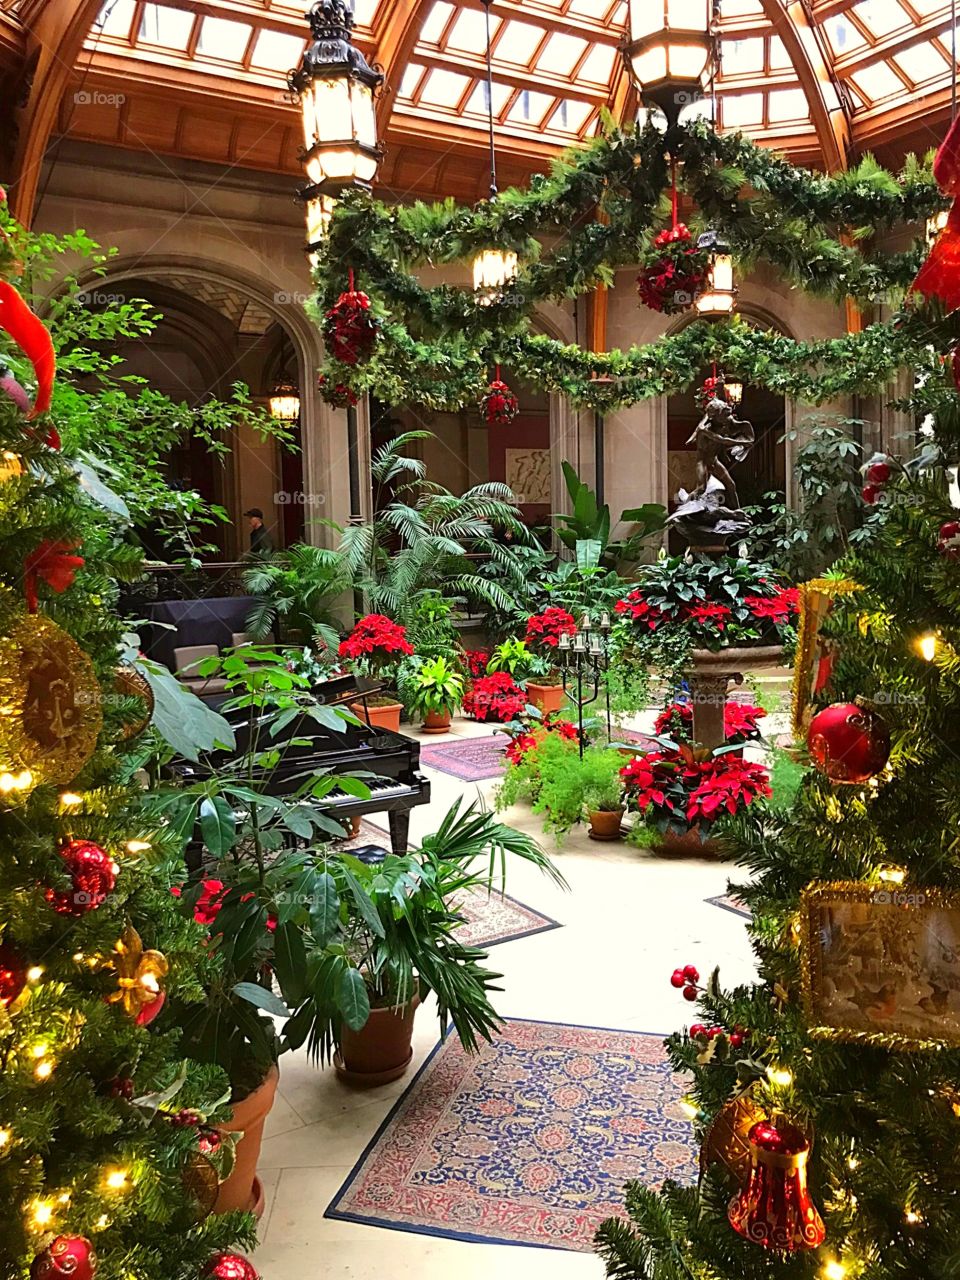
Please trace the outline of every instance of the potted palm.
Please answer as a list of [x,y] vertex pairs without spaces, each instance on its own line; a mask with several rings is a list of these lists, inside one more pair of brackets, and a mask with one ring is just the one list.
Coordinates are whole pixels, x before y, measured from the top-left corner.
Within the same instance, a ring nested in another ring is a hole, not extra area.
[[312,881],[304,881],[305,896],[315,904],[310,913],[313,936],[301,1002],[286,1025],[285,1036],[292,1044],[307,1043],[313,1055],[322,1061],[332,1058],[340,1076],[350,1083],[373,1086],[403,1075],[412,1057],[412,1025],[417,1006],[430,992],[436,996],[441,1031],[451,1021],[468,1052],[495,1032],[498,1018],[488,999],[500,975],[485,968],[486,952],[458,941],[456,931],[463,919],[458,907],[465,894],[478,890],[503,889],[507,854],[532,863],[561,885],[563,879],[533,839],[502,824],[493,814],[457,800],[436,832],[425,837],[419,850],[402,858],[388,854],[380,865],[368,865],[347,853],[331,853],[317,859]]
[[[359,675],[371,675],[387,682],[395,681],[397,665],[404,658],[414,654],[413,645],[407,640],[405,627],[380,614],[369,614],[359,620],[350,634],[339,646],[340,656],[348,660]],[[357,717],[375,728],[398,732],[403,705],[391,692],[369,696],[362,701],[352,704],[350,709]]]
[[453,715],[462,704],[464,693],[464,676],[441,655],[423,662],[413,674],[409,682],[409,706],[412,714],[422,718],[424,733],[442,733],[449,729]]

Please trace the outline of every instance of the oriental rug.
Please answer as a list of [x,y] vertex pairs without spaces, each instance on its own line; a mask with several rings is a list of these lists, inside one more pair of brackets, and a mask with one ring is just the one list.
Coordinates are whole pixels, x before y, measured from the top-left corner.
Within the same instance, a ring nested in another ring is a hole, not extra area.
[[492,733],[488,736],[480,736],[421,746],[420,759],[422,765],[465,781],[482,781],[500,776],[505,769],[504,753],[509,741],[506,735]]

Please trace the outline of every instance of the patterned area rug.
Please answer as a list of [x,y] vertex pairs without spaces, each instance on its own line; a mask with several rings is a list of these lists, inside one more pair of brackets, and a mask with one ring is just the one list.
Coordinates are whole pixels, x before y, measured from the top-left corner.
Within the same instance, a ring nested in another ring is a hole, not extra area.
[[[560,927],[559,923],[509,896],[501,893],[481,891],[465,895],[458,907],[465,921],[456,931],[459,940],[469,946],[490,947]],[[338,844],[337,848],[348,849],[369,845],[376,845],[390,850],[389,833],[363,818],[358,836]]]
[[504,754],[508,741],[504,734],[491,734],[487,736],[421,746],[421,764],[465,781],[481,781],[499,776],[504,770]]
[[745,919],[751,919],[751,913],[748,907],[736,896],[732,894],[724,894],[716,897],[708,898],[706,902],[731,912]]
[[454,1035],[436,1049],[395,1107],[328,1209],[325,1216],[407,1231],[491,1243],[517,1244],[589,1252],[596,1229],[606,1217],[623,1214],[622,1187],[631,1178],[657,1188],[667,1177],[689,1184],[697,1177],[697,1155],[690,1124],[678,1103],[682,1092],[665,1056],[660,1035],[510,1019],[498,1039],[475,1056],[467,1055]]

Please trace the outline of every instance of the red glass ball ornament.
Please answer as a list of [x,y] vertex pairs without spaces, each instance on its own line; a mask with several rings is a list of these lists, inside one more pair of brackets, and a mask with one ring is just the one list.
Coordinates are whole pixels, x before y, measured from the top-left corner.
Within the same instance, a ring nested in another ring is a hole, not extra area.
[[877,486],[881,486],[888,483],[892,473],[892,469],[889,463],[885,461],[877,461],[867,466],[865,473],[865,479],[869,485]]
[[863,501],[867,505],[875,505],[879,498],[881,491],[879,487],[874,485],[865,485],[861,492]]
[[259,1274],[249,1260],[238,1254],[224,1252],[214,1256],[206,1265],[201,1274],[205,1280],[260,1280]]
[[682,988],[686,982],[682,969],[676,969],[671,976],[670,981],[672,986],[677,989]]
[[944,523],[940,528],[938,536],[938,552],[947,559],[960,559],[960,521],[952,520]]
[[821,1216],[809,1193],[807,1182],[807,1165],[810,1149],[809,1139],[801,1130],[786,1121],[759,1121],[750,1129],[748,1137],[752,1166],[747,1184],[728,1204],[728,1219],[734,1230],[752,1242],[772,1251],[787,1253],[816,1249],[823,1243],[826,1233]]
[[90,1241],[83,1236],[59,1236],[34,1258],[30,1270],[31,1280],[93,1280],[97,1269],[96,1253]]
[[854,703],[838,703],[826,708],[813,717],[808,730],[808,750],[815,767],[835,783],[862,784],[877,774],[886,764],[890,750],[890,735],[886,724],[877,713]]
[[0,944],[0,1005],[7,1007],[14,1002],[23,990],[26,984],[26,967],[13,949],[7,944]]
[[60,851],[74,886],[68,891],[49,891],[47,897],[59,914],[75,916],[81,916],[100,907],[116,885],[118,868],[111,856],[93,841],[69,840]]
[[688,964],[683,969],[683,975],[688,982],[695,983],[699,981],[699,973],[695,966]]
[[133,1099],[135,1090],[132,1079],[125,1077],[115,1077],[107,1082],[107,1087],[110,1097],[129,1101]]

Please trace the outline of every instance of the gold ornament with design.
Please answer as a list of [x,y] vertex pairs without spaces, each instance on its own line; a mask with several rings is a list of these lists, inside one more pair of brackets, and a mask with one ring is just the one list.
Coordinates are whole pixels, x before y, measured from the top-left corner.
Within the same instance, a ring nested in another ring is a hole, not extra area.
[[139,735],[149,726],[155,709],[155,698],[150,683],[140,670],[131,664],[123,663],[117,669],[115,683],[116,693],[123,697],[138,698],[144,705],[143,715],[135,720],[126,724],[121,731],[121,741],[127,741]]
[[165,956],[157,950],[145,950],[139,933],[129,924],[121,937],[115,945],[112,964],[118,978],[118,990],[107,997],[108,1003],[122,1003],[125,1013],[139,1021],[145,1009],[156,1004],[162,994],[161,980],[169,973],[169,964]]
[[71,636],[44,615],[19,615],[7,635],[0,640],[0,794],[26,790],[39,783],[65,784],[73,779],[93,753],[102,727],[101,690],[90,658]]

